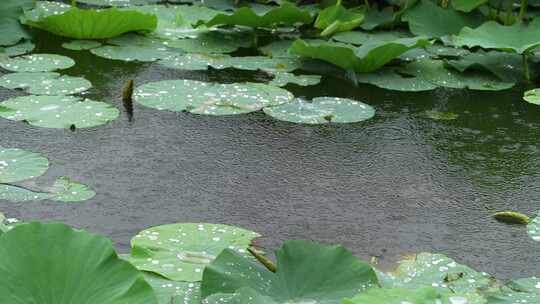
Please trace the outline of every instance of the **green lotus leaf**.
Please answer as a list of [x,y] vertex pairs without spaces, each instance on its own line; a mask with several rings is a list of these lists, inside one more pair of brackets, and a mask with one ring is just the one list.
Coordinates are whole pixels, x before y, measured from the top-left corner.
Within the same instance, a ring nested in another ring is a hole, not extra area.
[[0,236],[4,233],[5,233],[12,229],[16,227],[17,225],[22,224],[22,222],[15,218],[6,218],[4,214],[0,212]]
[[77,0],[77,2],[87,4],[101,6],[127,7],[131,6],[140,5],[145,5],[159,2],[162,0]]
[[529,224],[527,226],[527,231],[529,236],[535,241],[536,241],[540,242],[540,212],[539,212],[537,217],[531,220]]
[[498,77],[500,79],[510,82],[515,82],[522,78],[523,72],[521,56],[511,53],[492,51],[489,52],[479,51],[472,53],[466,54],[458,59],[448,60],[447,64],[453,68],[461,72],[464,72],[468,70],[480,70],[487,71]]
[[289,84],[295,84],[301,86],[309,86],[319,84],[321,80],[321,76],[317,75],[297,75],[290,73],[284,72],[274,73],[274,77],[269,84],[273,86],[281,87],[285,86]]
[[429,0],[423,0],[415,6],[404,13],[402,20],[408,22],[410,31],[416,35],[440,39],[446,41],[449,36],[457,34],[465,27],[474,27],[478,26],[482,23],[483,19],[477,15],[466,14],[450,9],[446,9],[439,6],[435,3]]
[[402,71],[402,68],[390,67],[383,67],[382,69],[369,73],[356,74],[354,78],[356,82],[367,83],[374,85],[378,87],[390,90],[412,92],[426,91],[433,90],[439,87],[439,86],[419,76],[419,77],[413,75]]
[[533,90],[529,90],[524,93],[523,99],[531,104],[540,105],[540,89],[531,89]]
[[460,115],[455,113],[449,112],[443,112],[431,110],[432,111],[427,111],[426,113],[429,118],[436,120],[454,120],[458,118],[459,116]]
[[172,48],[178,48],[190,53],[203,53],[207,54],[216,53],[231,53],[237,50],[241,47],[248,47],[252,44],[253,38],[251,34],[230,34],[218,32],[209,32],[198,35],[196,38],[190,38],[175,40],[170,40],[165,42],[165,45]]
[[35,4],[33,0],[2,0],[0,3],[0,46],[8,46],[16,44],[23,39],[27,39],[30,37],[23,27],[19,22],[19,17],[23,14],[25,9],[31,8]]
[[54,72],[48,72],[36,73],[23,72],[19,73],[11,73],[0,77],[0,86],[10,89],[25,89],[29,94],[44,95],[69,95],[81,93],[91,88],[92,86],[90,82],[82,77],[64,76]]
[[429,44],[429,41],[420,37],[414,38],[404,38],[386,42],[376,42],[363,45],[357,48],[345,44],[334,42],[307,41],[299,40],[295,41],[289,51],[294,54],[297,54],[305,57],[323,60],[331,63],[347,70],[352,70],[361,73],[371,72],[380,68],[389,62],[407,51],[418,47],[422,47]]
[[162,59],[169,58],[175,54],[165,50],[157,49],[153,49],[148,47],[128,46],[102,46],[102,47],[91,49],[90,52],[95,55],[107,59],[125,61],[129,62],[133,61],[148,62],[153,62]]
[[24,150],[13,148],[4,148],[0,147],[0,183],[11,183],[33,178],[42,175],[48,168],[49,164],[48,159],[44,157],[40,154]]
[[457,10],[468,13],[482,5],[488,2],[490,0],[452,0],[451,3],[452,7]]
[[266,114],[271,116],[276,119],[295,123],[306,124],[346,123],[350,123],[363,121],[372,118],[376,111],[369,105],[353,100],[341,98],[329,97],[317,97],[310,101],[300,99],[296,99],[292,102],[283,105],[266,107],[263,109]]
[[69,227],[63,224],[52,224],[30,223],[19,225],[0,237],[0,293],[3,303],[18,304],[38,303],[45,304],[95,303],[108,304],[158,304],[153,290],[145,281],[141,273],[128,263],[118,258],[111,243],[108,239]]
[[0,184],[0,201],[17,202],[17,203],[22,202],[37,201],[49,199],[53,199],[55,195],[52,193],[46,192],[36,191],[21,187],[17,186]]
[[416,289],[391,288],[372,288],[358,295],[351,299],[345,299],[341,304],[401,304],[405,303],[410,304],[434,304],[441,303],[441,296],[435,288],[429,286]]
[[350,44],[359,45],[394,41],[403,38],[408,38],[409,36],[402,32],[396,31],[374,32],[368,32],[352,31],[346,32],[338,33],[330,38],[336,41]]
[[205,269],[201,289],[201,294],[209,304],[219,303],[221,298],[228,293],[232,303],[304,303],[339,304],[344,297],[351,297],[377,284],[376,274],[368,264],[359,260],[350,252],[341,246],[326,246],[307,241],[288,241],[276,252],[278,272],[274,273],[228,249],[224,251]]
[[4,58],[0,57],[0,67],[13,72],[46,72],[69,68],[75,65],[75,63],[71,58],[64,56],[52,54],[34,54],[11,58]]
[[196,282],[201,280],[204,269],[211,262],[226,248],[231,248],[243,254],[247,254],[246,248],[250,245],[252,240],[260,235],[254,232],[239,228],[225,225],[213,224],[184,223],[159,226],[146,229],[133,238],[131,242],[132,248],[130,262],[141,270],[152,272],[171,280],[178,281]]
[[47,16],[36,21],[26,19],[26,24],[35,27],[48,31],[60,36],[79,39],[103,39],[118,36],[127,32],[148,30],[151,31],[155,29],[157,25],[157,18],[155,15],[142,13],[138,11],[124,10],[113,8],[101,10],[85,9],[81,9],[74,7],[61,14]]
[[145,272],[145,280],[151,285],[155,292],[158,299],[158,304],[201,304],[200,293],[200,283],[196,282],[181,282],[169,280],[149,272]]
[[88,50],[102,46],[103,45],[99,42],[94,40],[74,40],[72,41],[63,43],[62,46],[63,48],[71,50],[78,50],[76,51],[84,50]]
[[427,286],[431,286],[443,293],[460,293],[465,294],[470,293],[474,293],[478,290],[488,290],[495,284],[495,280],[486,273],[476,271],[467,266],[459,264],[455,261],[441,254],[421,253],[413,257],[401,261],[399,267],[391,273],[379,273],[379,281],[384,288],[409,288],[413,289]]
[[264,56],[255,56],[233,57],[222,55],[188,54],[177,56],[160,61],[159,63],[169,68],[173,68],[187,70],[205,70],[209,67],[217,69],[222,69],[231,68],[245,70],[261,70],[269,72],[289,72],[301,67],[301,61],[293,58],[271,58]]
[[62,177],[57,179],[50,191],[54,194],[53,200],[63,202],[79,202],[91,199],[96,193],[87,186],[76,182],[67,177]]
[[364,20],[365,15],[362,9],[348,9],[341,5],[341,0],[338,0],[335,5],[326,8],[320,12],[314,24],[315,28],[322,30],[321,36],[329,36],[335,33],[351,31],[355,28],[359,27]]
[[35,46],[32,42],[28,41],[24,41],[16,45],[8,47],[0,47],[0,57],[3,53],[4,54],[8,56],[17,56],[26,54],[34,50]]
[[513,304],[534,303],[538,303],[540,300],[540,279],[535,277],[527,278],[511,281],[501,288],[499,292],[491,294],[488,298],[488,304]]
[[425,47],[426,51],[434,56],[438,58],[452,58],[465,57],[471,53],[467,50],[460,48],[453,47],[441,45],[442,44],[432,44],[434,45],[429,45]]
[[196,114],[215,115],[230,115],[248,113],[260,110],[266,106],[274,106],[286,103],[293,99],[293,95],[284,89],[263,84],[249,83],[217,84],[190,80],[170,80],[164,81],[149,83],[137,88],[134,95],[134,99],[137,103],[160,110],[179,111],[185,111]]
[[371,7],[365,12],[365,16],[364,20],[360,25],[361,28],[368,31],[372,30],[376,28],[392,22],[394,18],[394,12],[392,7],[386,7],[380,10],[376,7]]
[[505,26],[493,21],[489,21],[474,29],[467,27],[462,29],[458,36],[455,36],[453,40],[454,44],[459,46],[476,47],[476,46],[487,49],[494,49],[521,54],[527,53],[540,46],[540,18],[536,18],[527,25],[520,23],[516,23],[511,26]]
[[20,22],[24,24],[31,22],[36,22],[40,20],[49,16],[57,15],[62,14],[68,11],[73,7],[70,5],[58,2],[44,1],[36,1],[34,9],[29,10],[25,10],[24,14],[20,18]]
[[289,50],[292,45],[294,41],[292,40],[278,40],[280,41],[275,41],[269,44],[259,48],[260,52],[265,55],[274,58],[299,58],[300,56],[293,54],[289,54]]
[[310,11],[302,9],[294,5],[287,2],[284,2],[281,6],[273,8],[273,9],[262,14],[258,14],[253,9],[246,7],[239,8],[234,13],[230,15],[222,13],[217,15],[205,24],[209,27],[217,25],[240,25],[254,28],[265,27],[269,28],[276,27],[280,25],[284,25],[289,26],[301,23],[302,24],[308,24],[313,21],[314,17]]
[[34,126],[50,128],[84,128],[93,127],[105,124],[117,118],[119,114],[118,110],[110,104],[72,96],[39,96],[31,95],[12,98],[0,103],[0,117],[16,121],[24,121]]

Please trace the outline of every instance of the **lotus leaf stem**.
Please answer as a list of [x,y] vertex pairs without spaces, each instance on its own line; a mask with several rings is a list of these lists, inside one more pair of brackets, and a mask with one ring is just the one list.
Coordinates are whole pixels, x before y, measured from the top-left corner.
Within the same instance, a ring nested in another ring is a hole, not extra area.
[[523,65],[524,77],[527,83],[530,83],[531,80],[530,75],[528,60],[528,56],[529,54],[530,53],[526,52],[522,54]]
[[254,257],[270,271],[272,272],[276,272],[277,271],[277,267],[276,266],[272,261],[261,254],[255,249],[251,247],[247,249]]
[[519,15],[518,18],[520,21],[523,20],[523,19],[525,15],[527,10],[527,6],[528,4],[527,0],[521,0],[520,9]]

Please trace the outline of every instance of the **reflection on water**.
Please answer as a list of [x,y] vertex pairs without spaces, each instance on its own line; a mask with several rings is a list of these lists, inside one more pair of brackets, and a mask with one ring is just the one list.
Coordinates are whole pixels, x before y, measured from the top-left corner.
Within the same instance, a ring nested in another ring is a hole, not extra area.
[[[376,118],[362,123],[334,126],[301,126],[273,120],[261,113],[228,117],[209,117],[180,113],[162,112],[135,105],[133,122],[125,116],[103,127],[75,132],[43,129],[0,119],[0,145],[40,151],[49,157],[53,166],[39,181],[48,182],[61,175],[71,176],[93,187],[99,194],[83,205],[61,205],[54,203],[0,204],[0,209],[10,216],[26,219],[54,219],[108,235],[125,252],[131,237],[148,226],[174,222],[216,222],[246,227],[265,235],[261,242],[269,250],[276,248],[286,239],[312,239],[328,243],[341,243],[365,258],[378,255],[386,266],[400,255],[421,251],[442,252],[476,268],[505,278],[537,275],[540,271],[538,244],[531,240],[523,227],[509,226],[494,221],[491,216],[497,210],[515,210],[532,215],[540,206],[539,169],[540,108],[522,102],[519,90],[500,93],[447,90],[419,93],[392,92],[365,85],[355,86],[341,79],[328,76],[316,87],[288,87],[297,97],[333,96],[355,98],[377,108]],[[44,36],[38,46],[41,52],[52,51],[70,56],[78,63],[65,74],[87,77],[95,86],[86,96],[113,103],[121,108],[122,87],[132,78],[137,85],[156,80],[182,78],[226,82],[268,79],[266,74],[234,71],[187,72],[165,69],[157,65],[115,62],[93,56],[88,52],[75,52],[60,49],[54,39]],[[431,110],[460,114],[456,120],[432,120],[425,114]],[[14,93],[0,89],[0,100]]]

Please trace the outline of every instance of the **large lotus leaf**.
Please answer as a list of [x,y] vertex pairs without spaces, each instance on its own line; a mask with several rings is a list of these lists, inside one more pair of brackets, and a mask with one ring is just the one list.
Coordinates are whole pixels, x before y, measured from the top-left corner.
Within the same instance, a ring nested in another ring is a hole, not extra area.
[[316,97],[312,101],[308,101],[301,99],[297,99],[290,103],[278,106],[265,107],[264,112],[276,119],[291,122],[303,124],[347,123],[360,122],[372,118],[376,111],[369,105],[353,100],[341,98],[329,97]]
[[536,241],[540,242],[540,212],[539,212],[537,217],[530,221],[527,227],[527,231],[529,236],[535,241]]
[[403,73],[400,68],[392,67],[386,67],[370,73],[357,74],[355,77],[355,82],[368,83],[378,87],[390,90],[412,92],[427,91],[435,89],[439,86],[420,77],[409,74]]
[[52,224],[30,223],[17,226],[0,238],[0,296],[0,304],[26,304],[30,303],[51,304],[91,303],[110,304],[158,304],[152,288],[145,281],[141,273],[128,263],[118,258],[109,239],[79,230],[75,230],[63,224]]
[[69,10],[61,14],[48,16],[35,21],[27,20],[26,24],[51,32],[57,35],[79,39],[103,39],[117,36],[127,32],[147,30],[150,31],[155,29],[157,25],[157,18],[155,15],[142,13],[138,11],[125,10],[121,10],[114,8],[102,10],[84,9],[74,7]]
[[121,7],[139,5],[143,5],[160,2],[162,0],[77,0],[77,2],[93,5],[104,6],[110,6]]
[[376,6],[372,6],[365,12],[365,16],[364,20],[361,24],[360,27],[365,30],[372,30],[376,28],[392,22],[394,18],[394,12],[392,7],[386,7],[379,11]]
[[0,86],[10,89],[25,89],[28,93],[38,95],[68,95],[81,93],[91,88],[92,86],[90,82],[82,77],[64,76],[54,72],[33,73],[25,72],[20,73],[11,73],[0,77]]
[[301,67],[301,61],[293,58],[271,58],[263,56],[230,57],[226,55],[206,54],[184,54],[186,55],[176,56],[160,61],[159,63],[169,68],[172,68],[186,70],[205,70],[209,67],[217,69],[223,69],[230,68],[246,70],[261,70],[269,72],[289,72]]
[[465,12],[469,12],[488,2],[490,0],[452,0],[451,3],[452,7],[457,10]]
[[535,277],[531,278],[527,278],[511,281],[501,288],[501,291],[493,294],[488,298],[488,304],[507,304],[540,303],[540,279]]
[[284,89],[263,84],[249,83],[218,84],[189,80],[170,80],[145,84],[137,89],[134,95],[135,101],[143,105],[161,110],[178,111],[186,111],[197,114],[216,115],[230,115],[247,113],[257,111],[266,106],[274,106],[286,103],[293,99],[293,95]]
[[64,56],[53,54],[34,54],[11,58],[4,58],[0,57],[0,67],[13,72],[45,72],[69,68],[75,65],[75,63],[71,58]]
[[274,78],[272,80],[269,84],[273,86],[283,87],[289,84],[295,84],[301,86],[309,86],[318,84],[321,80],[321,76],[317,75],[296,75],[291,73],[283,72],[279,72],[274,74]]
[[361,293],[353,298],[344,300],[341,304],[401,304],[405,303],[410,304],[436,304],[441,303],[441,295],[434,288],[429,286],[416,289],[391,288],[373,288]]
[[451,9],[439,7],[436,3],[429,0],[423,0],[412,8],[406,11],[402,18],[403,20],[408,22],[410,30],[413,34],[446,40],[445,37],[457,34],[465,27],[475,27],[481,24],[483,20],[481,17],[475,15],[465,14]]
[[76,51],[84,50],[88,50],[102,46],[101,42],[93,40],[74,40],[72,41],[63,43],[62,46],[63,48],[71,50],[78,50]]
[[0,200],[6,200],[12,202],[21,202],[47,200],[45,199],[61,202],[81,202],[89,199],[95,196],[95,192],[85,185],[73,181],[67,177],[61,177],[56,181],[52,187],[40,189],[37,187],[33,187],[32,189],[21,186],[0,184]]
[[230,15],[222,13],[217,15],[205,24],[206,26],[225,25],[238,25],[256,28],[259,27],[275,27],[279,25],[294,25],[299,23],[308,24],[313,21],[314,17],[310,11],[302,9],[294,5],[284,1],[282,5],[262,14],[258,14],[253,9],[246,7],[239,8],[234,13]]
[[270,57],[275,58],[297,58],[300,56],[292,54],[291,53],[290,55],[289,50],[292,45],[294,41],[292,40],[278,40],[280,41],[275,41],[269,44],[259,48],[259,51],[263,54]]
[[203,53],[207,54],[216,53],[231,53],[237,50],[241,47],[249,47],[253,41],[252,35],[244,33],[245,34],[229,34],[221,32],[209,32],[198,35],[196,38],[190,38],[175,40],[170,40],[165,42],[165,45],[172,48],[178,48],[190,53]]
[[201,304],[200,293],[200,283],[196,282],[181,282],[169,280],[149,272],[145,272],[145,280],[151,285],[155,292],[158,299],[158,304]]
[[49,163],[47,159],[40,154],[24,150],[13,148],[4,148],[0,147],[0,183],[11,183],[33,178],[42,175],[48,169]]
[[20,18],[21,23],[26,24],[24,23],[31,22],[36,22],[40,20],[49,16],[62,14],[66,12],[72,8],[70,5],[58,2],[44,1],[37,1],[34,8],[30,10],[26,10]]
[[429,44],[429,41],[420,37],[414,38],[404,38],[386,42],[382,41],[363,45],[357,48],[345,44],[334,42],[307,41],[299,40],[295,41],[289,51],[294,54],[297,54],[305,57],[324,60],[347,70],[352,70],[360,73],[371,72],[380,68],[389,62],[407,51],[418,47],[422,47]]
[[505,51],[514,52],[521,54],[529,52],[540,45],[540,18],[536,18],[527,25],[518,22],[511,26],[505,26],[493,21],[489,21],[474,29],[467,27],[462,29],[458,36],[455,36],[453,40],[456,45],[461,46],[474,47],[478,46],[487,49],[496,49]]
[[16,45],[8,47],[0,47],[0,57],[3,53],[4,54],[8,56],[17,56],[26,54],[34,50],[36,45],[29,41],[25,41]]
[[35,1],[31,0],[2,0],[0,3],[0,45],[5,46],[13,45],[17,43],[22,39],[29,38],[28,34],[19,22],[19,16],[23,14],[24,10],[33,7]]
[[246,254],[246,249],[250,244],[252,240],[260,235],[254,232],[239,228],[225,225],[213,224],[182,223],[159,226],[150,228],[141,232],[131,240],[132,249],[130,262],[141,270],[157,273],[166,278],[177,281],[197,282],[201,280],[205,267],[210,263],[226,248],[231,248],[240,253]]
[[[340,246],[326,246],[307,241],[287,241],[280,250],[276,251],[277,263],[277,272],[273,273],[262,267],[230,250],[225,250],[205,269],[201,289],[203,298],[216,294],[231,294],[235,293],[236,303],[300,303],[339,304],[344,297],[351,297],[364,290],[377,284],[377,278],[375,273],[369,265],[353,256],[351,252]],[[212,297],[208,303],[218,303],[220,298]],[[261,300],[249,301],[250,296]]]
[[355,9],[348,9],[341,5],[341,0],[338,0],[336,4],[326,8],[320,12],[314,24],[315,28],[322,30],[321,36],[329,36],[335,33],[350,31],[360,26],[363,21],[365,16],[363,10]]
[[510,82],[515,82],[522,78],[523,73],[522,64],[522,58],[518,54],[503,52],[491,51],[489,52],[480,51],[472,53],[464,54],[458,59],[451,60],[447,61],[447,64],[461,72],[465,72],[467,70],[484,70],[492,73],[500,79]]
[[39,96],[31,95],[12,98],[0,103],[0,117],[17,121],[24,121],[34,126],[50,128],[87,128],[102,125],[117,118],[120,112],[113,106],[107,103],[89,100],[71,96]]

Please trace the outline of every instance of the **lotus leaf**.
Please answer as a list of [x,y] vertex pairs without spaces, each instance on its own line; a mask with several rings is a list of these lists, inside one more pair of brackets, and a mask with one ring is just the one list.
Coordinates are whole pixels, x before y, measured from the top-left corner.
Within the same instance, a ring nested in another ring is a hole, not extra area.
[[434,288],[429,286],[416,289],[410,289],[396,288],[392,289],[382,288],[373,288],[366,291],[351,299],[345,299],[342,304],[401,304],[405,303],[410,304],[434,304],[441,303],[441,295]]
[[13,148],[9,149],[0,147],[0,183],[11,183],[33,178],[42,175],[48,169],[49,163],[47,159],[40,154],[24,150]]
[[439,6],[435,3],[429,0],[423,0],[412,8],[406,11],[402,18],[404,21],[408,22],[410,31],[416,35],[426,36],[432,38],[442,39],[443,41],[447,41],[449,36],[457,34],[465,27],[474,27],[478,26],[482,23],[483,19],[477,15],[466,14],[450,9],[446,9]]
[[28,22],[36,22],[40,20],[49,16],[62,14],[66,12],[72,8],[72,6],[62,3],[58,2],[44,1],[36,1],[35,7],[30,10],[26,10],[20,18],[21,23],[25,24]]
[[19,202],[38,201],[48,199],[53,199],[55,195],[52,193],[45,192],[35,191],[17,186],[0,184],[0,201],[4,200],[10,202]]
[[527,278],[511,281],[501,288],[501,291],[493,294],[488,298],[488,304],[513,304],[534,303],[538,303],[540,300],[540,279],[533,277],[531,278]]
[[368,83],[389,90],[414,92],[434,90],[439,86],[421,77],[415,76],[409,73],[403,72],[403,68],[389,67],[383,67],[382,69],[369,73],[364,73],[355,75],[355,81],[363,83]]
[[465,12],[469,12],[488,2],[490,0],[452,0],[451,3],[452,7],[457,10]]
[[329,36],[335,33],[351,31],[355,28],[359,27],[364,20],[365,15],[362,9],[348,9],[341,5],[341,0],[338,0],[335,5],[326,8],[320,12],[314,24],[315,28],[322,30],[321,36]]
[[257,233],[243,229],[226,225],[212,224],[183,223],[159,226],[150,228],[141,232],[132,239],[131,263],[141,270],[153,272],[171,280],[178,281],[196,282],[201,280],[205,267],[211,262],[226,248],[232,249],[236,252],[247,254],[246,249],[254,238],[260,237]]
[[124,33],[133,31],[154,30],[157,25],[157,17],[154,15],[131,10],[121,10],[114,8],[101,10],[85,9],[81,9],[74,7],[61,14],[51,15],[34,21],[27,19],[26,24],[48,31],[60,36],[79,39],[102,39],[114,37]]
[[62,224],[31,223],[19,225],[0,237],[0,296],[0,304],[26,304],[30,303],[51,304],[89,303],[112,304],[158,304],[153,290],[145,281],[141,273],[128,263],[118,258],[110,241],[106,238],[71,228]]
[[67,177],[60,177],[55,183],[52,187],[50,191],[55,194],[53,200],[63,202],[79,202],[84,201],[90,199],[95,196],[96,193],[87,186],[76,182]]
[[392,22],[394,18],[394,12],[392,7],[386,7],[382,10],[378,10],[377,7],[371,7],[365,12],[365,16],[364,20],[361,24],[360,27],[365,30],[372,30],[376,28]]
[[77,94],[86,91],[92,87],[91,83],[87,80],[81,77],[63,76],[54,72],[33,73],[25,72],[20,73],[11,73],[0,77],[0,86],[10,89],[25,89],[29,94],[44,95],[68,95]]
[[297,58],[300,56],[292,54],[291,53],[290,55],[289,50],[293,43],[293,40],[278,40],[280,41],[275,41],[269,44],[259,48],[259,51],[263,54],[270,57],[275,58]]
[[102,125],[117,118],[120,112],[113,106],[107,103],[89,100],[71,96],[39,96],[31,95],[27,96],[16,97],[0,103],[0,117],[17,121],[24,121],[34,126],[50,128],[87,128]]
[[109,6],[122,7],[126,6],[143,5],[160,2],[162,0],[77,0],[77,2],[94,5],[103,6]]
[[253,40],[252,36],[249,34],[229,34],[217,32],[209,32],[198,35],[196,38],[190,38],[175,40],[170,40],[165,42],[165,45],[172,48],[178,48],[190,53],[203,53],[207,54],[216,53],[230,53],[235,51],[242,47],[249,47]]
[[533,90],[526,91],[524,94],[523,99],[528,102],[532,104],[540,105],[540,89],[531,89]]
[[0,46],[8,46],[13,45],[24,39],[30,38],[28,34],[19,22],[18,17],[23,14],[24,10],[31,8],[34,4],[34,0],[2,0],[0,3]]
[[535,241],[536,241],[540,242],[540,212],[539,212],[537,217],[531,220],[527,227],[527,230],[530,237]]
[[309,86],[318,84],[321,80],[321,76],[317,75],[297,75],[290,73],[284,72],[274,73],[274,79],[268,84],[275,86],[281,87],[285,86],[289,84],[295,84],[301,86]]
[[299,23],[308,24],[313,21],[314,17],[310,11],[302,9],[294,5],[284,1],[282,5],[260,15],[256,13],[253,9],[246,7],[239,8],[234,13],[230,15],[222,13],[217,15],[205,24],[209,27],[217,25],[240,25],[254,28],[263,27],[271,28],[280,25],[294,25]]
[[67,42],[62,44],[62,47],[71,50],[78,50],[76,51],[84,50],[88,50],[102,46],[103,45],[99,42],[94,40],[72,40],[74,41]]
[[64,56],[52,54],[33,54],[12,58],[0,58],[0,67],[13,72],[45,72],[69,68],[75,65],[75,63],[71,58]]
[[0,212],[0,237],[3,233],[7,232],[12,229],[16,226],[22,223],[22,222],[15,218],[6,218],[3,213]]
[[359,73],[363,73],[375,71],[402,54],[409,50],[429,44],[429,41],[420,37],[414,38],[403,38],[388,42],[377,42],[366,44],[357,48],[345,44],[334,42],[307,41],[299,40],[295,41],[290,50],[291,53],[300,55],[305,57],[324,60],[347,70],[353,70]]
[[479,51],[474,53],[464,54],[461,58],[447,61],[447,64],[451,67],[461,72],[465,72],[467,70],[479,70],[487,71],[498,77],[500,79],[510,82],[515,82],[521,78],[523,73],[521,56],[511,53],[492,51],[489,52]]
[[4,54],[8,56],[17,56],[26,54],[34,50],[35,46],[32,42],[28,41],[24,41],[16,45],[4,48],[0,47],[0,55]]
[[90,52],[95,55],[106,59],[126,61],[128,62],[132,61],[149,62],[153,62],[162,59],[168,58],[176,54],[170,52],[164,47],[161,49],[156,49],[147,47],[135,46],[102,46],[102,47],[91,49]]
[[158,299],[158,304],[201,304],[200,293],[200,283],[196,282],[184,282],[172,281],[159,276],[152,273],[146,272],[145,277],[146,281],[152,286]]
[[371,33],[367,32],[353,31],[348,32],[343,32],[335,35],[330,39],[340,42],[357,45],[385,42],[390,42],[399,39],[408,37],[408,35],[402,32],[397,31],[383,32],[373,32]]
[[339,304],[344,297],[351,297],[377,284],[377,279],[374,271],[368,264],[357,259],[351,252],[340,246],[326,246],[307,241],[288,241],[276,252],[278,272],[274,273],[228,249],[224,251],[205,269],[201,289],[202,296],[209,304],[220,303],[220,298],[227,298],[228,302],[241,304],[254,303],[304,303]]

